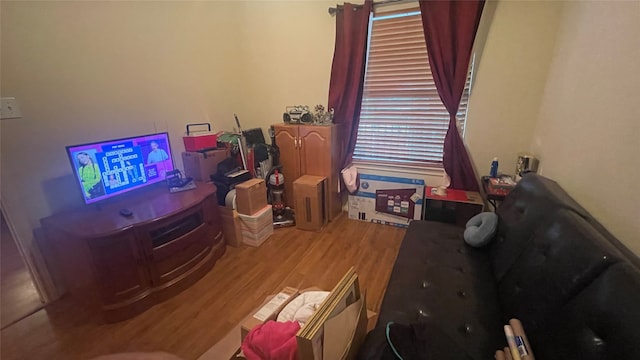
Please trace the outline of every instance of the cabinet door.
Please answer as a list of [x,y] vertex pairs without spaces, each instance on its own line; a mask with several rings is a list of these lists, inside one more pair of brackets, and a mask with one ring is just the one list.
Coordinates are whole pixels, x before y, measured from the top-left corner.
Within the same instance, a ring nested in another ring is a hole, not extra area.
[[129,231],[109,237],[88,240],[89,246],[94,262],[97,280],[103,299],[103,305],[116,305],[120,303],[126,303],[135,298],[142,299],[145,292],[150,293],[151,283],[144,256],[133,231]]
[[308,175],[323,176],[329,179],[332,171],[331,136],[331,132],[332,128],[328,126],[301,126],[299,130],[300,144],[300,153],[301,175]]
[[329,126],[304,126],[299,129],[302,145],[300,150],[301,158],[301,175],[310,175],[323,176],[327,178],[327,190],[325,193],[325,204],[328,214],[328,220],[331,221],[342,211],[342,202],[340,193],[338,191],[338,180],[340,156],[340,139],[338,136],[338,126],[333,125]]
[[276,143],[280,150],[280,163],[282,166],[282,172],[285,177],[285,192],[287,200],[287,205],[293,208],[294,206],[293,182],[300,176],[300,163],[298,149],[296,145],[298,134],[298,126],[284,125],[274,125]]

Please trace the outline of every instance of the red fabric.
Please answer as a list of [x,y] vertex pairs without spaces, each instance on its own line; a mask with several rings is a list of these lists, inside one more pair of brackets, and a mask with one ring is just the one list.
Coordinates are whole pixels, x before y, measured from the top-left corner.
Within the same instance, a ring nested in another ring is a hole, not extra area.
[[430,66],[439,95],[450,115],[450,121],[444,144],[443,167],[451,179],[451,188],[473,191],[479,191],[479,186],[470,159],[456,125],[456,117],[467,76],[473,44],[484,5],[484,0],[460,1],[420,1],[421,14],[427,47]]
[[341,164],[344,169],[351,161],[356,141],[362,100],[366,61],[369,20],[372,4],[372,0],[366,0],[363,6],[356,6],[346,2],[341,11],[336,12],[336,36],[334,54],[331,72],[328,107],[334,109],[334,123],[344,124],[344,141],[342,145],[342,154]]
[[276,322],[271,320],[254,328],[248,333],[241,346],[243,353],[248,360],[298,360],[297,351],[296,334],[299,330],[300,326],[298,322]]

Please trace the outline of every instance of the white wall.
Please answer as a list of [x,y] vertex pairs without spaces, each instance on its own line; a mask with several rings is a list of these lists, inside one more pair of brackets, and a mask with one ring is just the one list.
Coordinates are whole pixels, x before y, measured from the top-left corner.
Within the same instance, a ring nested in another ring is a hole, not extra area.
[[532,150],[540,156],[542,174],[557,181],[581,204],[632,250],[640,255],[640,193],[637,188],[640,175],[640,74],[637,67],[640,61],[640,2],[595,2],[582,1],[565,3],[554,53],[534,134]]
[[486,3],[476,41],[476,71],[469,103],[465,140],[476,169],[477,176],[488,175],[493,157],[499,157],[500,172],[514,174],[516,161],[518,152],[529,150],[549,67],[553,54],[556,32],[560,19],[562,2],[534,1],[530,2],[510,1],[492,2]]
[[238,4],[223,2],[3,2],[1,6],[1,96],[16,96],[24,118],[0,121],[2,141],[2,201],[9,219],[15,228],[18,241],[29,251],[32,243],[32,229],[39,225],[39,219],[61,208],[82,203],[80,193],[74,184],[64,146],[80,143],[169,130],[174,152],[182,151],[181,137],[185,122],[214,121],[229,116],[238,105],[235,89],[226,86],[238,82],[240,52],[236,44],[239,40],[234,28]]
[[282,122],[282,115],[287,105],[308,105],[312,108],[317,104],[327,105],[329,82],[335,37],[335,18],[327,13],[328,6],[335,6],[335,1],[250,1],[242,3],[238,26],[243,41],[239,42],[242,64],[242,80],[239,84],[239,99],[241,106],[237,109],[243,128],[262,127],[266,130],[270,125]]
[[81,198],[72,177],[64,146],[74,144],[160,131],[170,131],[173,152],[178,155],[183,149],[181,137],[186,123],[208,121],[218,130],[230,130],[234,127],[233,114],[237,112],[244,128],[264,127],[280,122],[286,105],[303,104],[326,104],[336,21],[326,12],[332,1],[107,2],[21,2],[3,1],[0,5],[1,27],[1,94],[18,98],[23,114],[23,119],[0,121],[2,163],[1,186],[2,202],[19,241],[28,252],[32,249],[32,229],[39,226],[39,219],[63,208],[80,205]]
[[470,101],[466,136],[465,140],[479,175],[486,174],[492,157],[499,156],[501,171],[513,174],[517,152],[530,151],[540,158],[540,173],[559,182],[562,187],[633,251],[640,254],[640,192],[634,190],[640,174],[640,104],[637,100],[640,89],[640,73],[636,70],[640,57],[640,1],[542,1],[530,2],[500,1],[488,3],[477,38],[480,57]]

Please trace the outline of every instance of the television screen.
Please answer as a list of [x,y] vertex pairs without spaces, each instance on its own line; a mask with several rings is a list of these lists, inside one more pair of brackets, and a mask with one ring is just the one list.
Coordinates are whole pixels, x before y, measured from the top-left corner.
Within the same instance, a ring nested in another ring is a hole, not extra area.
[[174,169],[170,147],[168,133],[160,133],[148,135],[65,147],[86,204],[97,202],[123,193],[165,180],[165,173]]

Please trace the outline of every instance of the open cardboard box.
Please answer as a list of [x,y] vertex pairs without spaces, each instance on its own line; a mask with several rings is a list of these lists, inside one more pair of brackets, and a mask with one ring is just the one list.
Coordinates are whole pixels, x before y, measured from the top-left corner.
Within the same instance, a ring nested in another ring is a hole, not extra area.
[[270,320],[276,320],[278,315],[287,304],[297,297],[301,293],[298,289],[290,287],[286,287],[276,295],[270,296],[256,309],[244,318],[240,324],[241,332],[241,341],[243,341],[251,329]]
[[[309,291],[317,291],[321,289],[314,287],[298,291],[297,289],[287,287],[277,294],[268,296],[262,304],[254,310],[237,325],[222,339],[211,348],[198,358],[198,360],[228,360],[243,359],[236,356],[240,350],[240,346],[242,341],[251,328],[269,320],[275,320],[279,312],[292,300],[299,294]],[[377,313],[366,309],[366,329],[365,333],[373,329],[377,320]],[[258,317],[266,319],[262,321],[252,316],[256,314],[268,315]],[[300,355],[299,360],[312,360],[308,356],[304,356]],[[365,296],[360,303],[364,310],[366,307]],[[286,298],[281,294],[295,294]],[[359,344],[362,339],[358,341],[354,341],[353,344]],[[275,306],[276,311],[268,311]],[[345,321],[344,316],[341,321]]]

